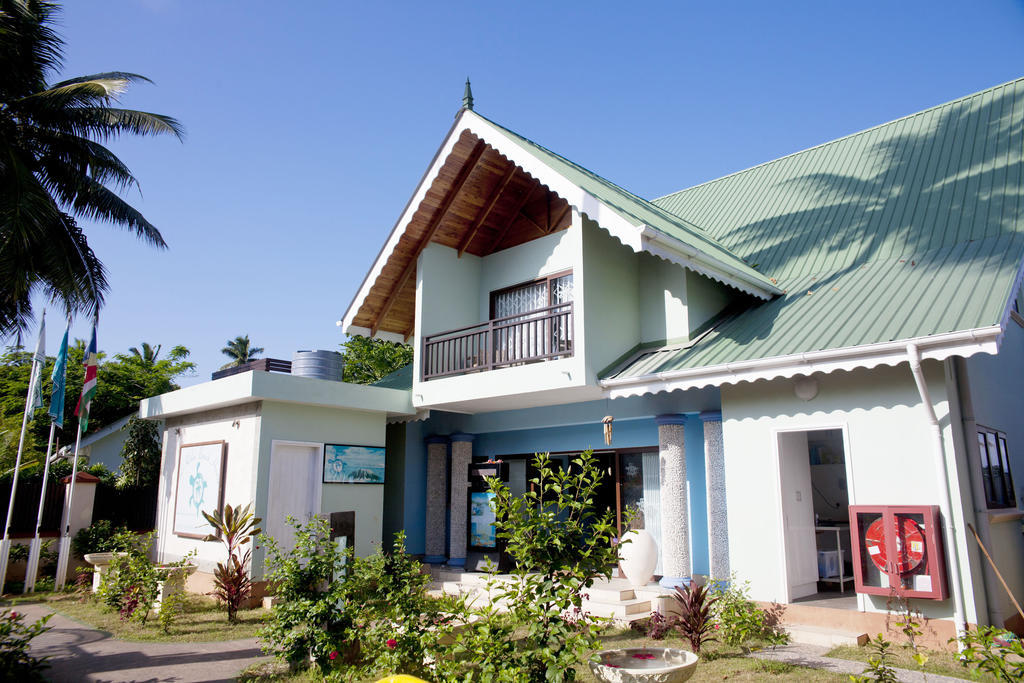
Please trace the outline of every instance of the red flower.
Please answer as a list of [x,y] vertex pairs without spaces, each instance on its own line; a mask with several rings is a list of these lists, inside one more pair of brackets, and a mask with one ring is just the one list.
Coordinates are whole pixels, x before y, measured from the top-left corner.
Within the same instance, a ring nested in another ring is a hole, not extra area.
[[715,623],[714,627],[716,630],[720,628],[720,624]]
[[329,655],[329,659],[333,661],[334,660],[338,657],[338,652],[336,651],[332,651]]
[[636,659],[647,660],[651,660],[655,659],[655,655],[648,653],[638,653],[631,656]]
[[396,640],[392,638],[386,641],[386,644],[389,649],[394,649],[397,645],[397,640]]
[[13,620],[13,619],[17,619],[19,617],[19,613],[15,611],[11,611],[9,615],[9,618]]

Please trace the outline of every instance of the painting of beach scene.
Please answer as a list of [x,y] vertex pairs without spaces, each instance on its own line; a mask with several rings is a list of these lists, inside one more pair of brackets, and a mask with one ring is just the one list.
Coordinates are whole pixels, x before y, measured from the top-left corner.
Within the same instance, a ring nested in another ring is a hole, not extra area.
[[325,444],[323,483],[372,484],[383,484],[385,475],[385,448],[350,445]]

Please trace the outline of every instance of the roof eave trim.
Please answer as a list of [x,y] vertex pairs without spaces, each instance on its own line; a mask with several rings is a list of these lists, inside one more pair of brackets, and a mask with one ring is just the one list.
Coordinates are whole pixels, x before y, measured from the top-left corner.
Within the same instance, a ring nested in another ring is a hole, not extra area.
[[773,286],[765,286],[755,279],[746,276],[741,272],[724,263],[708,257],[701,252],[681,249],[681,243],[659,231],[644,225],[641,231],[642,247],[645,251],[688,268],[703,275],[763,300],[769,300],[781,294],[782,290]]
[[906,349],[909,342],[919,347],[923,359],[944,360],[953,356],[967,357],[979,353],[997,354],[1005,330],[1001,324],[987,327],[882,343],[803,353],[659,373],[629,378],[611,378],[598,382],[611,399],[671,391],[807,375],[819,372],[827,373],[888,365],[895,366],[907,360]]

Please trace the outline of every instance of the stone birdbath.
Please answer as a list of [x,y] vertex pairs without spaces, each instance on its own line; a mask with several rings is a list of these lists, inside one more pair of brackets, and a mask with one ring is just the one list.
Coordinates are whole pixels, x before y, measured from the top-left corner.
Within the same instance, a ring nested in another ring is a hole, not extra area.
[[607,683],[677,683],[688,680],[694,674],[699,658],[689,651],[673,648],[625,648],[596,652],[597,661],[590,661],[590,670],[598,680]]
[[109,571],[109,567],[114,557],[121,556],[126,556],[127,552],[101,552],[97,553],[88,553],[83,556],[83,559],[94,567],[92,586],[92,593],[97,592],[102,582],[104,575]]

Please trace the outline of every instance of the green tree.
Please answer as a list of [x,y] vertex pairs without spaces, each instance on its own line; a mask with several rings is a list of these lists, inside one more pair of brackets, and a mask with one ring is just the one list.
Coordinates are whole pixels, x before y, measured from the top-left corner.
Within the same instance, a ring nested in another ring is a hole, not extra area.
[[172,117],[117,107],[118,97],[133,83],[150,81],[140,75],[124,72],[108,72],[51,82],[62,66],[64,43],[54,29],[58,6],[43,0],[0,0],[0,160],[0,282],[0,337],[25,329],[32,317],[31,294],[39,290],[70,311],[95,313],[102,304],[108,288],[104,267],[90,247],[77,219],[97,220],[124,227],[145,242],[159,248],[167,247],[159,231],[137,210],[120,197],[118,192],[139,186],[136,179],[122,161],[101,143],[124,134],[145,135],[170,134],[182,139],[183,129]]
[[345,382],[364,384],[373,384],[389,374],[411,363],[413,359],[413,349],[410,345],[359,336],[352,336],[342,344],[344,361],[343,378]]
[[129,354],[140,359],[147,364],[154,364],[158,357],[162,346],[158,344],[156,346],[152,346],[147,342],[141,342],[141,350],[137,347],[129,347]]
[[222,366],[221,369],[240,366],[250,361],[257,359],[257,356],[263,352],[265,348],[252,346],[247,334],[243,336],[238,336],[232,340],[228,340],[225,347],[220,351],[232,360]]
[[[179,389],[174,379],[195,373],[195,365],[188,359],[189,351],[178,345],[167,357],[150,363],[132,354],[117,354],[110,360],[101,351],[99,359],[97,394],[91,408],[89,425],[91,433],[135,411],[141,399]],[[17,419],[18,425],[14,433],[14,448],[16,452],[17,437],[31,370],[31,354],[19,348],[10,348],[0,356],[0,415],[4,430]],[[76,340],[69,348],[65,405],[64,428],[57,435],[60,445],[74,442],[77,420],[74,413],[82,388],[84,376],[83,362],[85,341]],[[45,409],[40,409],[32,422],[26,440],[26,462],[41,460],[47,441],[50,421],[46,417]],[[48,357],[43,373],[43,393],[48,406],[54,357]],[[5,435],[0,433],[0,465],[6,462]]]
[[117,487],[122,489],[147,487],[156,483],[159,478],[162,448],[158,423],[133,416],[121,430],[128,433],[121,451],[122,462],[119,469]]

